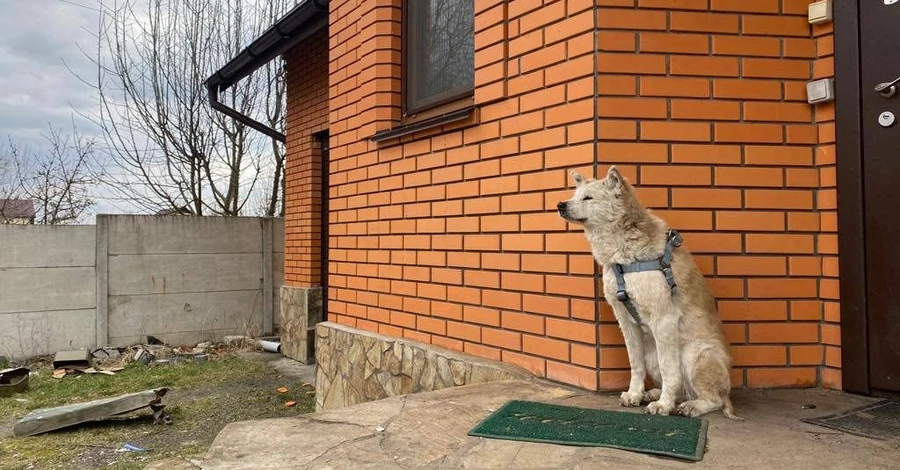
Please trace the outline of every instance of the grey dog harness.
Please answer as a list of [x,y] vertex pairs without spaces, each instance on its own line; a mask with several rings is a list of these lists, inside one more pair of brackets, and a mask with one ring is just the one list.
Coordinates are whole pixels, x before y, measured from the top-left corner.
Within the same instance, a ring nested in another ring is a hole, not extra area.
[[663,274],[673,296],[677,295],[678,289],[674,276],[671,264],[675,248],[680,247],[684,241],[678,231],[673,229],[668,231],[667,236],[666,245],[662,256],[658,259],[646,261],[639,261],[625,265],[621,264],[613,264],[613,270],[616,276],[617,286],[616,298],[624,304],[626,308],[638,325],[644,324],[643,323],[635,306],[627,293],[624,275],[626,273],[649,271],[661,271]]

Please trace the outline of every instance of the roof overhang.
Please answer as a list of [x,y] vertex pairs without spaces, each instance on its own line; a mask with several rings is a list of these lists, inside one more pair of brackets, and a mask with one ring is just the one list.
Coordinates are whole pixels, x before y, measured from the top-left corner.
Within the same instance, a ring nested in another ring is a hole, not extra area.
[[213,108],[255,129],[283,142],[286,138],[283,134],[225,105],[218,100],[218,94],[227,89],[310,36],[328,25],[328,0],[303,0],[225,65],[210,76],[204,83],[208,90],[210,103]]

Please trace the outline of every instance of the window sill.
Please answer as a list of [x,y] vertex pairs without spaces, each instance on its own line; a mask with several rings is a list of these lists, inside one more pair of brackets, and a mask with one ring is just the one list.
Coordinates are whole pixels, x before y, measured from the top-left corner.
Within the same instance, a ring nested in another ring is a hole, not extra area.
[[406,124],[401,125],[390,129],[378,132],[369,139],[374,142],[380,142],[400,137],[434,127],[464,120],[470,117],[475,107],[469,106],[464,108],[442,114],[437,116]]

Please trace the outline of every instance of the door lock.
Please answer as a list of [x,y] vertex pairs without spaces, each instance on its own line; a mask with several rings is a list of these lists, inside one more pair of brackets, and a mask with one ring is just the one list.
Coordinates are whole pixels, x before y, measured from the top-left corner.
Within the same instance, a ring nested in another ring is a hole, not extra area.
[[894,96],[897,92],[897,84],[900,83],[900,76],[892,81],[888,82],[884,82],[879,84],[875,87],[875,91],[884,98],[890,98]]

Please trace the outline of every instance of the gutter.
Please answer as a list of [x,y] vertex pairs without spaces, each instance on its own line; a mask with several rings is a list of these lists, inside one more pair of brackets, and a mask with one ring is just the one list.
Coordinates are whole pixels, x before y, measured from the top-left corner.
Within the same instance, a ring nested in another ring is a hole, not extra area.
[[219,101],[219,94],[299,43],[321,29],[328,27],[328,0],[303,0],[224,66],[210,76],[204,83],[207,88],[210,105],[214,109],[238,121],[283,143],[287,140],[284,134],[234,109]]

